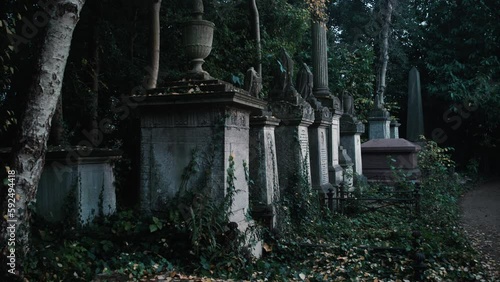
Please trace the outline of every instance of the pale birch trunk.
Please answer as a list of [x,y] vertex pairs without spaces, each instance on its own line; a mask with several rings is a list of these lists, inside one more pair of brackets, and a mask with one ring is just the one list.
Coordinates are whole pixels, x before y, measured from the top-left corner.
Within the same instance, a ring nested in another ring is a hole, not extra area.
[[159,70],[160,48],[160,16],[161,0],[152,0],[151,7],[151,40],[150,59],[151,57],[150,66],[150,71],[147,84],[147,88],[150,89],[156,88]]
[[256,68],[260,78],[261,76],[262,78],[262,74],[261,51],[261,46],[260,27],[260,23],[259,14],[256,2],[256,0],[249,0],[249,5],[251,17],[250,16],[251,21],[252,31],[256,42],[257,54],[257,58],[258,62]]
[[[31,211],[29,207],[33,204],[37,193],[37,187],[43,168],[47,143],[51,125],[51,121],[54,114],[61,91],[65,67],[69,53],[73,32],[79,19],[79,14],[86,0],[53,0],[51,8],[44,7],[50,18],[37,66],[37,71],[34,77],[17,142],[13,149],[13,168],[16,173],[15,187],[17,196],[16,209],[16,254],[19,259],[26,256],[29,252]],[[1,232],[6,232],[3,227]]]
[[381,28],[379,42],[379,57],[377,77],[377,83],[376,94],[379,95],[379,99],[383,105],[385,91],[386,87],[386,79],[387,67],[389,59],[389,42],[391,19],[394,6],[396,0],[384,0],[381,5],[380,12],[380,18]]

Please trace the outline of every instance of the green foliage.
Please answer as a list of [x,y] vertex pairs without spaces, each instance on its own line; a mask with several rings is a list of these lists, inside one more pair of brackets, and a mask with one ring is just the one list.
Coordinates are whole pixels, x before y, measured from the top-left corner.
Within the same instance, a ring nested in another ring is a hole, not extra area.
[[451,158],[451,153],[454,149],[451,147],[441,148],[435,141],[429,140],[425,140],[424,137],[425,144],[422,149],[418,154],[418,162],[420,168],[424,174],[429,174],[453,171],[455,167],[455,162]]

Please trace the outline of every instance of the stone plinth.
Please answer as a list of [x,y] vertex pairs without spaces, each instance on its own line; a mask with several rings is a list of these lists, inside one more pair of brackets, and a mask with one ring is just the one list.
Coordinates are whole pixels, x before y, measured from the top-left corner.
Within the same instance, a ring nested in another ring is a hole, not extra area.
[[[141,124],[141,208],[146,212],[167,210],[166,201],[178,193],[184,193],[187,188],[221,201],[227,193],[228,180],[234,176],[235,193],[230,221],[237,223],[240,230],[245,230],[249,222],[245,219],[249,206],[249,189],[245,176],[249,158],[249,123],[251,111],[265,108],[265,102],[250,95],[245,91],[219,80],[206,80],[202,81],[184,81],[168,83],[165,88],[159,88],[144,96],[137,97]],[[230,159],[234,159],[234,173],[227,172],[231,167]],[[187,170],[188,166],[194,169]]]
[[391,168],[392,166],[406,175],[408,175],[406,180],[419,180],[420,176],[420,171],[418,168],[417,154],[421,147],[401,138],[399,139],[379,139],[371,140],[362,144],[363,170],[364,175],[370,182],[380,182],[389,184],[393,184],[396,180],[394,172]]
[[311,180],[312,188],[318,191],[320,195],[328,193],[329,189],[333,188],[329,181],[329,170],[328,149],[329,151],[328,142],[328,129],[332,122],[331,112],[325,107],[321,108],[321,109],[314,111],[315,115],[315,119],[312,125],[308,127],[311,169]]
[[279,170],[279,185],[282,192],[286,189],[290,189],[298,183],[298,177],[303,176],[308,178],[309,184],[311,181],[308,127],[314,122],[314,115],[312,107],[305,101],[299,99],[300,102],[297,104],[286,101],[272,101],[270,105],[273,115],[281,120],[280,126],[275,129],[277,157],[277,161]]
[[377,109],[370,112],[368,119],[369,127],[369,131],[368,135],[370,140],[377,139],[386,139],[390,138],[390,122],[389,113],[384,109]]
[[[38,185],[36,199],[36,208],[37,214],[46,220],[53,222],[65,220],[70,220],[81,226],[89,224],[96,216],[105,216],[114,213],[116,209],[115,180],[113,170],[114,162],[120,158],[121,152],[113,150],[84,147],[54,147],[47,150],[43,171]],[[0,159],[6,160],[10,149],[2,150],[3,154]]]
[[250,178],[253,182],[250,186],[250,201],[252,209],[252,214],[254,218],[264,222],[264,226],[269,226],[270,230],[276,226],[276,216],[273,205],[276,196],[278,196],[279,190],[278,169],[276,153],[275,127],[279,125],[280,120],[270,115],[270,113],[262,113],[259,115],[252,115],[250,118],[250,131],[249,172]]
[[390,138],[393,139],[398,139],[399,137],[399,127],[401,124],[394,120],[392,120],[390,124]]
[[340,144],[346,151],[348,155],[351,159],[353,163],[353,169],[355,174],[362,175],[363,173],[362,161],[361,150],[361,141],[360,136],[364,133],[365,129],[364,125],[354,117],[348,114],[343,114],[340,120]]

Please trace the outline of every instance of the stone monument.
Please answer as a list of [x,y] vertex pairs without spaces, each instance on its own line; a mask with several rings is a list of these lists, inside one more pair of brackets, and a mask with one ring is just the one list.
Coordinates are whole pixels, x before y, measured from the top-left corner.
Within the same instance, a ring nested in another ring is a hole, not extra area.
[[279,124],[280,120],[276,118],[268,111],[264,110],[256,113],[252,113],[250,119],[250,129],[249,176],[253,183],[250,184],[250,200],[253,218],[262,222],[271,229],[276,227],[276,213],[274,209],[274,203],[279,197],[279,189],[278,168],[276,150],[275,129]]
[[298,72],[296,85],[298,91],[301,95],[313,108],[315,118],[313,124],[309,126],[308,130],[309,138],[309,150],[311,166],[311,182],[313,189],[318,190],[323,197],[334,187],[329,183],[328,140],[328,129],[332,122],[332,116],[330,111],[319,102],[313,94],[313,75],[308,66],[304,63]]
[[339,121],[342,111],[340,100],[336,97],[332,95],[328,86],[328,68],[327,45],[327,32],[325,23],[318,21],[312,22],[312,45],[313,73],[314,81],[313,94],[322,104],[330,110],[332,117],[332,122],[327,126],[328,144],[328,156],[329,178],[329,182],[333,184],[340,184],[343,178],[342,174],[343,172],[339,162],[340,128],[340,121]]
[[390,138],[390,115],[388,111],[384,107],[383,91],[381,91],[375,95],[375,105],[373,110],[369,114],[368,120],[369,124],[369,129],[368,136],[370,140],[375,139],[386,139]]
[[[195,66],[183,80],[170,82],[137,98],[141,130],[141,149],[140,194],[141,209],[146,213],[165,210],[168,199],[188,189],[194,189],[205,197],[210,197],[217,201],[222,201],[233,185],[235,189],[229,220],[237,224],[239,230],[245,231],[251,223],[247,218],[249,207],[249,188],[246,179],[249,160],[249,126],[251,113],[264,109],[267,105],[264,101],[252,96],[246,91],[223,81],[213,79],[201,67],[201,61],[210,51],[191,56]],[[194,49],[198,46],[205,51],[211,49],[211,40],[207,39],[208,35],[201,28],[197,36],[187,32],[185,41]],[[213,25],[201,20],[202,0],[195,1],[192,24],[208,27]],[[253,253],[258,256],[261,250],[256,246]]]
[[399,137],[399,127],[401,124],[396,120],[391,120],[390,125],[390,138],[393,139],[398,139]]
[[362,175],[363,172],[362,167],[361,144],[361,140],[360,136],[364,133],[365,129],[364,125],[355,117],[353,99],[351,95],[344,93],[342,97],[343,103],[343,113],[340,119],[340,144],[346,151],[348,155],[351,159],[353,163],[353,169],[355,174]]
[[418,70],[414,67],[409,71],[408,90],[408,103],[407,120],[407,124],[406,139],[413,142],[419,141],[420,136],[424,134],[424,130],[423,115],[421,94],[420,83],[420,78]]
[[280,126],[275,129],[277,158],[279,172],[279,182],[280,190],[291,189],[297,182],[297,177],[306,177],[309,183],[311,183],[309,140],[308,128],[314,121],[314,115],[313,108],[302,98],[293,85],[293,70],[294,62],[283,48],[278,60],[279,64],[275,66],[274,77],[274,87],[269,94],[269,104],[273,115],[281,120]]

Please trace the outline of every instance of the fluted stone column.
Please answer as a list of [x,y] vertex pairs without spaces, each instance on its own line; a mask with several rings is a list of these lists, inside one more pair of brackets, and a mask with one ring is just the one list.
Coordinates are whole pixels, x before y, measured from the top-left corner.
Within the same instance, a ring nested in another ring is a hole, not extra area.
[[328,87],[328,71],[327,50],[327,46],[326,25],[321,22],[314,22],[312,25],[312,31],[313,49],[312,53],[313,67],[314,82],[313,93],[317,98],[324,97],[330,97],[330,91]]

